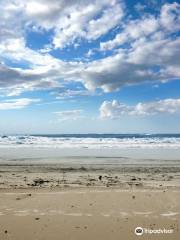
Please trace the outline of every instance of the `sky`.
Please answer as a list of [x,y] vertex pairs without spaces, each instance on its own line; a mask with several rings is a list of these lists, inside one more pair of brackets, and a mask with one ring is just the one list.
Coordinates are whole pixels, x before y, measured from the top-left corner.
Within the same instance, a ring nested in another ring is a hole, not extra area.
[[180,133],[180,1],[158,0],[140,1],[130,0],[39,0],[0,0],[0,134],[81,133]]

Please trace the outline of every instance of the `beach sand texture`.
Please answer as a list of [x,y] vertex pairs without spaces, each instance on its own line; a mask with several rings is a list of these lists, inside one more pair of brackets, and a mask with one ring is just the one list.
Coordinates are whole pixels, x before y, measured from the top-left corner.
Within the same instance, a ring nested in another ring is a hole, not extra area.
[[[82,189],[59,191],[60,192],[43,190],[25,191],[16,192],[18,191],[1,192],[0,205],[0,239],[16,239],[21,240],[25,239],[29,240],[36,239],[64,239],[80,240],[83,239],[115,239],[136,239],[140,238],[145,239],[179,239],[179,231],[178,227],[180,223],[180,196],[179,191],[173,190],[140,190],[94,189]],[[155,229],[164,228],[173,230],[173,234],[145,234],[141,237],[135,235],[134,230],[137,226],[150,229]]]
[[[53,239],[70,240],[93,239],[97,240],[142,239],[174,239],[179,240],[180,234],[179,226],[180,226],[180,170],[178,166],[123,166],[86,166],[78,165],[74,166],[40,165],[27,166],[23,165],[13,165],[9,166],[1,165],[0,182],[0,239],[29,240],[46,240]],[[136,236],[134,232],[136,227],[141,227],[149,229],[164,229],[172,230],[174,233],[162,234],[144,234],[141,236]]]

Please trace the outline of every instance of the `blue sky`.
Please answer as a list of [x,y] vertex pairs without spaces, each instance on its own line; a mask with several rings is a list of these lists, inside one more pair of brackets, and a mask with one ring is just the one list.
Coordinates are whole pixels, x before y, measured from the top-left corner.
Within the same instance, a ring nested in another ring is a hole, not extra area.
[[180,18],[180,3],[176,1],[169,1],[163,0],[159,1],[111,0],[93,1],[83,0],[76,1],[54,0],[31,0],[27,1],[21,0],[2,0],[0,4],[1,9],[0,22],[0,134],[33,133],[142,133],[176,133],[180,132]]

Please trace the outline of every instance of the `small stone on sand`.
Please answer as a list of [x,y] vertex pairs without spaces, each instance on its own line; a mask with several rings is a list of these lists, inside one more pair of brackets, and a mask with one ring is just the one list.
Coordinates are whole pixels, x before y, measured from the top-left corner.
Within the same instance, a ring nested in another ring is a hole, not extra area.
[[100,182],[102,180],[102,176],[100,174],[99,178]]

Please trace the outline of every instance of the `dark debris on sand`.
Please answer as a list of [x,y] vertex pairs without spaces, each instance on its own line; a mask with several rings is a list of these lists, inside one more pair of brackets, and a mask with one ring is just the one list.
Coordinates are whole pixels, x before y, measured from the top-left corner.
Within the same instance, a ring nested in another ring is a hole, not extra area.
[[49,183],[49,180],[44,180],[40,178],[38,179],[33,180],[34,184],[33,182],[32,186],[40,186],[45,183]]

